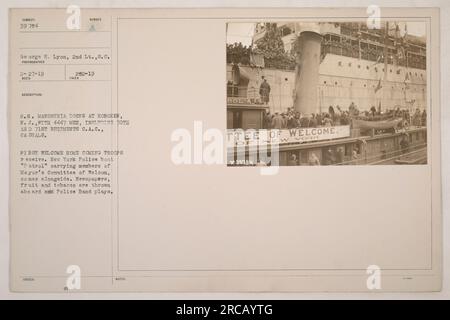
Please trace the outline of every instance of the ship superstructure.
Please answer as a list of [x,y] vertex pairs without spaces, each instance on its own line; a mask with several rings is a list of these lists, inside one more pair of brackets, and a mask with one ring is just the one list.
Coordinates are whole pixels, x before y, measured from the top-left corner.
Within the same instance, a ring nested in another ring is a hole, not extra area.
[[[326,111],[331,105],[346,108],[353,102],[361,110],[368,110],[373,106],[389,109],[396,107],[425,110],[427,102],[426,39],[400,32],[400,24],[391,23],[387,33],[385,24],[378,30],[369,30],[364,23],[316,23],[316,31],[322,37],[320,54],[319,77],[316,89],[318,98],[314,107],[316,112]],[[271,87],[270,100],[268,105],[270,113],[285,112],[294,105],[295,70],[276,69],[252,65],[239,65],[240,81],[234,84],[236,88],[233,95],[255,99],[259,97],[258,89],[264,76]],[[277,23],[286,52],[294,53],[295,45],[300,33],[308,27],[303,23]],[[255,47],[265,34],[265,24],[257,24],[253,38]],[[232,66],[227,65],[228,80],[233,81]]]

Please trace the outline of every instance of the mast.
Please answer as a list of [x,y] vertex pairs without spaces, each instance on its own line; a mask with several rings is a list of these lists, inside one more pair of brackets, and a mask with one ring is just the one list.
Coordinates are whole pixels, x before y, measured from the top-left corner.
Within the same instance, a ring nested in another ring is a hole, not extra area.
[[389,30],[389,22],[386,22],[385,27],[384,47],[384,80],[387,80],[387,76],[388,74],[387,70],[388,62],[388,48]]
[[385,24],[384,44],[384,48],[383,52],[384,58],[384,76],[382,81],[381,96],[379,103],[380,109],[381,109],[382,102],[384,95],[384,88],[386,87],[386,83],[388,74],[388,50],[389,30],[389,23],[387,20]]

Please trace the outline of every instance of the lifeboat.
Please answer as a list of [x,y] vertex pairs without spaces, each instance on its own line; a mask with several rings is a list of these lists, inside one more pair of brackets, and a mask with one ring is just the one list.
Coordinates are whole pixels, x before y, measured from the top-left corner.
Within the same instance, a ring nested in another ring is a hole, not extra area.
[[370,129],[381,130],[393,128],[395,128],[404,120],[401,118],[394,118],[396,119],[380,120],[371,120],[373,121],[358,119],[354,119],[352,120],[353,126],[353,128],[364,129]]

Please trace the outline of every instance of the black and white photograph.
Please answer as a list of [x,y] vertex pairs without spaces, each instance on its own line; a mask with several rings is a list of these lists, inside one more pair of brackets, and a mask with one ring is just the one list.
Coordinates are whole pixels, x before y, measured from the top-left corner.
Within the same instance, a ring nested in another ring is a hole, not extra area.
[[[425,22],[395,21],[390,20],[371,25],[367,22],[246,22],[228,23],[227,28],[226,60],[227,66],[227,102],[228,166],[273,165],[273,160],[265,161],[251,145],[256,139],[268,145],[276,143],[279,150],[279,166],[352,165],[414,165],[427,163],[427,115],[428,111],[427,86],[427,42]],[[260,132],[265,132],[264,140]]]

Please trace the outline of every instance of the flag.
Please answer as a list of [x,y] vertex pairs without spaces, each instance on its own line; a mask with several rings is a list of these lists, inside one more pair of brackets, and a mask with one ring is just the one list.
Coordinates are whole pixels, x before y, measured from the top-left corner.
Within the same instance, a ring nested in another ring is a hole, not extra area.
[[376,88],[375,89],[375,93],[376,93],[382,88],[381,79],[380,79],[378,84]]

